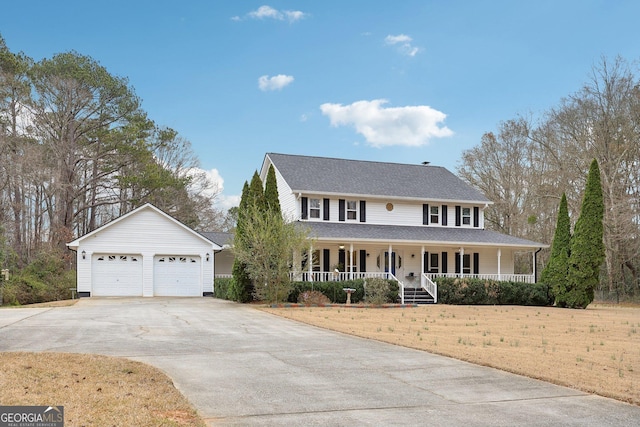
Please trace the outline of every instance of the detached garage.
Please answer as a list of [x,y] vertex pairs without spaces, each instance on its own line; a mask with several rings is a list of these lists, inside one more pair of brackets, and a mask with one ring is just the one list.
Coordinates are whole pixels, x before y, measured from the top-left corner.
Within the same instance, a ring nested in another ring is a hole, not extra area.
[[147,204],[67,244],[68,247],[77,252],[77,292],[80,297],[97,296],[204,296],[213,294],[214,260],[215,253],[222,249],[219,245],[174,219],[151,204]]

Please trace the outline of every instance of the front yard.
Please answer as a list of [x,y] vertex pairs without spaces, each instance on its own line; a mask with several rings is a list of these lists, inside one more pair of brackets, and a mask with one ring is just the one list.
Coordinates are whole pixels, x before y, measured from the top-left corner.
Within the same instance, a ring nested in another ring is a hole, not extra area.
[[410,308],[388,308],[384,309],[347,307],[261,308],[267,312],[317,326],[354,335],[427,351],[527,376],[640,405],[640,307],[592,304],[585,311],[548,307],[496,306],[458,306],[437,304]]

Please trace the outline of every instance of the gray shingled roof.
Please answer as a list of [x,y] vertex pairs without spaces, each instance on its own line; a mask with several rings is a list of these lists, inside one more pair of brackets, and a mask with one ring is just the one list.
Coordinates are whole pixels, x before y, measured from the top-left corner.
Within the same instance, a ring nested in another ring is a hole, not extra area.
[[309,227],[310,237],[321,239],[342,240],[346,242],[350,240],[362,240],[386,242],[402,242],[406,241],[426,244],[432,242],[460,245],[501,246],[528,248],[539,248],[548,247],[548,245],[499,233],[494,231],[473,228],[433,227],[382,225],[377,225],[361,223],[347,223],[300,221],[299,225]]
[[220,246],[228,245],[233,246],[234,233],[218,232],[201,232],[200,234]]
[[437,166],[391,163],[281,154],[267,153],[268,157],[287,182],[294,192],[305,192],[331,194],[360,195],[419,199],[420,200],[446,200],[491,203],[483,194],[466,183],[445,168]]

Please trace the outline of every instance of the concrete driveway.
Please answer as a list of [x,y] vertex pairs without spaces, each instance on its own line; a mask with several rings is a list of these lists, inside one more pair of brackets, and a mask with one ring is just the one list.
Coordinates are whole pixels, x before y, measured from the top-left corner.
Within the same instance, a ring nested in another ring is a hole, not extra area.
[[612,400],[436,355],[336,333],[282,319],[245,306],[209,298],[126,298],[104,299],[84,299],[72,307],[0,309],[0,351],[44,351],[90,353],[125,357],[151,364],[165,371],[210,425],[293,426],[303,425],[342,426],[368,425],[507,426],[636,426],[640,424],[640,408]]

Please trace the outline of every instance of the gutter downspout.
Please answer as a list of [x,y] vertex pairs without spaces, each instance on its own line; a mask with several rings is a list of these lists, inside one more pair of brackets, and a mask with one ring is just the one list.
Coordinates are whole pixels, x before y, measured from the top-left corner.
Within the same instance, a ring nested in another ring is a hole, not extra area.
[[537,254],[544,248],[539,248],[536,252],[535,250],[533,257],[534,257],[533,262],[534,283],[537,283]]

